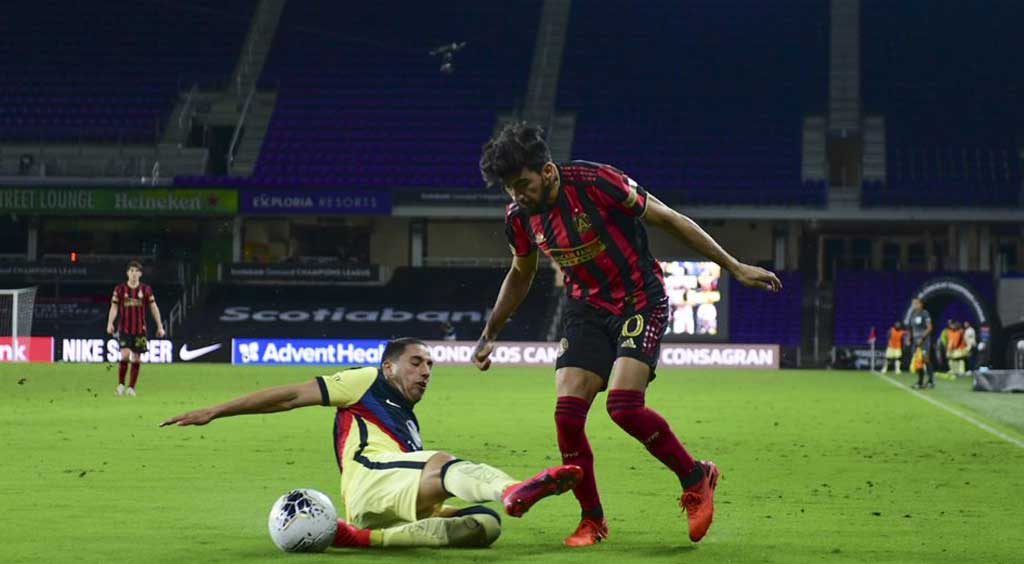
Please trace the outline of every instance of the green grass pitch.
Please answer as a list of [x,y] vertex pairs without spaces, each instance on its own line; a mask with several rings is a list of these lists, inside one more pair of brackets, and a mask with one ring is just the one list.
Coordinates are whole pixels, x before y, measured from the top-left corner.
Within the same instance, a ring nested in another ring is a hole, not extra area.
[[[283,555],[270,543],[266,527],[267,513],[276,497],[293,487],[319,488],[338,504],[339,481],[331,443],[333,412],[329,407],[219,420],[205,427],[158,429],[160,419],[265,386],[310,378],[331,369],[189,365],[143,367],[137,398],[114,397],[115,375],[103,365],[0,365],[0,562],[151,562],[390,561],[628,562],[1020,562],[1024,557],[1024,451],[870,374],[847,372],[661,371],[648,397],[697,457],[714,459],[722,470],[715,523],[702,543],[690,544],[677,504],[679,489],[674,477],[609,420],[600,396],[587,426],[596,456],[596,471],[611,529],[609,542],[585,549],[566,549],[559,542],[574,528],[579,511],[571,494],[542,502],[521,520],[506,518],[503,538],[487,550],[330,551],[322,555]],[[417,408],[426,447],[493,464],[521,477],[558,462],[553,422],[554,388],[551,370],[495,369],[484,375],[469,368],[438,366],[425,399]],[[1024,438],[1024,395],[972,394],[967,382],[940,382],[934,398],[1019,440]]]

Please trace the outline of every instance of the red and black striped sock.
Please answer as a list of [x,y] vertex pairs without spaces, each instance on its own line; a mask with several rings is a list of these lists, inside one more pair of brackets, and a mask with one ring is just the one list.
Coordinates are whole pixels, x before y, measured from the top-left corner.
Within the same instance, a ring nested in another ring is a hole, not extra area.
[[131,370],[129,387],[134,389],[136,385],[138,379],[140,367],[140,362],[133,362],[131,366]]
[[577,484],[573,492],[580,504],[584,517],[603,518],[603,513],[594,475],[594,457],[585,430],[586,420],[590,405],[586,400],[572,396],[562,396],[557,399],[555,415],[558,443],[562,456],[563,464],[573,464],[583,469],[584,476]]
[[695,461],[679,440],[663,417],[653,410],[645,406],[644,392],[637,390],[626,390],[614,389],[608,393],[607,408],[612,419],[629,434],[641,442],[648,450],[653,455],[675,473],[683,488],[700,479],[702,472],[693,472],[697,466]]
[[125,385],[125,379],[128,363],[123,360],[119,362],[118,369],[118,379],[119,385]]

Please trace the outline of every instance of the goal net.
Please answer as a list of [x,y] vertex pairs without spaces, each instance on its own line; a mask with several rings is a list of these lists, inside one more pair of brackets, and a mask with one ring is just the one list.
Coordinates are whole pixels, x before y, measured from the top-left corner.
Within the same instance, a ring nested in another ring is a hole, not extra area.
[[[0,289],[0,355],[8,358],[0,358],[0,360],[18,360],[18,356],[15,351],[19,351],[19,337],[27,337],[31,336],[36,291],[35,287],[16,289]],[[5,356],[4,352],[10,353]]]

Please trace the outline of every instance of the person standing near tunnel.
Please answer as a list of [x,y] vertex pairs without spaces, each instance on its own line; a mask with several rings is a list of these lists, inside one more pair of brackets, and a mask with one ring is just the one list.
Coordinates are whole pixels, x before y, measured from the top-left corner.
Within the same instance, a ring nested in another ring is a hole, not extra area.
[[[916,354],[917,349],[921,351],[923,362],[914,370],[917,374],[917,382],[912,386],[916,389],[934,388],[934,370],[931,355],[931,335],[933,331],[933,325],[929,312],[925,309],[923,300],[919,297],[913,299],[910,318],[911,342]],[[928,377],[927,383],[923,380],[926,373]]]

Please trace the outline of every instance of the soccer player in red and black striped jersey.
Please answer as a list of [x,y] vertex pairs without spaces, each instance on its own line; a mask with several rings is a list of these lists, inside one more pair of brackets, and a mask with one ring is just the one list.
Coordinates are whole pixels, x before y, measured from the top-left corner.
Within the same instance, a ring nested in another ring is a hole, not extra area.
[[679,502],[688,515],[690,540],[699,541],[706,533],[713,516],[713,493],[720,473],[713,462],[694,460],[662,417],[645,405],[645,390],[653,379],[669,314],[661,267],[649,251],[645,225],[655,226],[729,271],[740,283],[776,293],[782,287],[774,273],[736,260],[693,221],[662,203],[623,172],[611,166],[582,161],[554,164],[540,127],[523,123],[509,124],[484,146],[479,166],[487,183],[502,185],[513,201],[506,208],[506,233],[514,258],[474,353],[474,363],[483,371],[490,366],[489,356],[500,330],[528,293],[537,269],[539,248],[561,267],[569,299],[561,321],[560,355],[556,363],[556,429],[563,462],[584,468],[584,477],[573,490],[582,508],[582,520],[576,531],[564,541],[569,546],[589,546],[607,537],[608,532],[593,472],[593,456],[585,431],[586,416],[597,393],[608,388],[607,410],[614,421],[678,476],[683,492]]
[[[117,396],[126,393],[130,396],[136,396],[135,388],[140,370],[140,355],[148,350],[146,323],[146,308],[150,311],[157,325],[157,338],[165,337],[165,333],[158,307],[151,287],[141,282],[142,266],[138,261],[130,261],[127,267],[127,281],[115,286],[108,315],[107,333],[115,335],[115,317],[117,321],[117,332],[122,357],[119,363]],[[131,375],[129,384],[126,391],[125,378],[129,362],[131,362]]]

